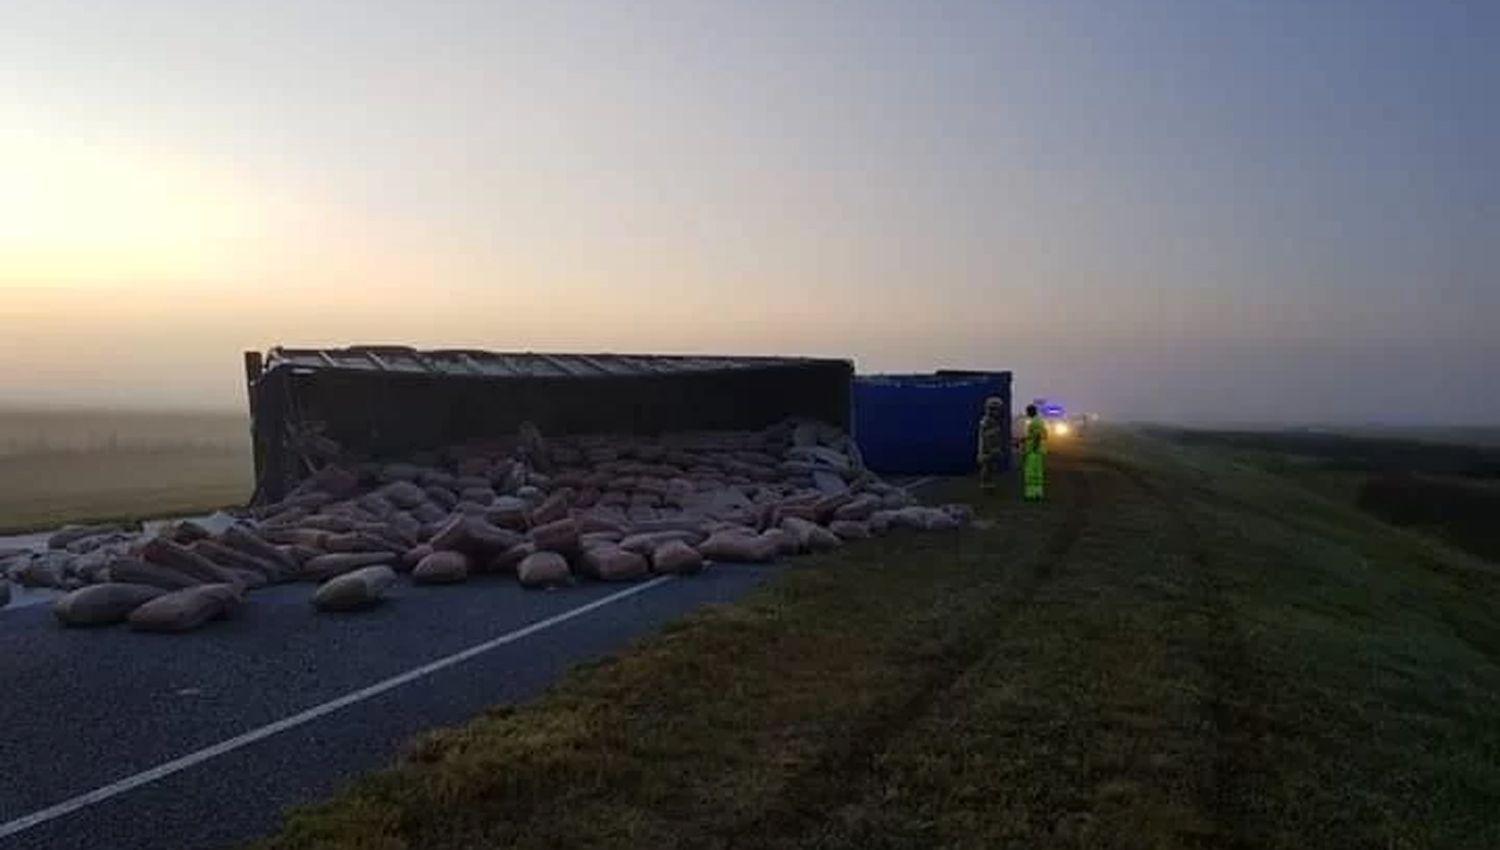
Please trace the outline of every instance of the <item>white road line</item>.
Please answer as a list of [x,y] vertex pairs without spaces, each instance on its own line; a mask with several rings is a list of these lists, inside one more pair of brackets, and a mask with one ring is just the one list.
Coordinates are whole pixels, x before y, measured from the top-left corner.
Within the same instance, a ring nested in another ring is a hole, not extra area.
[[929,476],[920,478],[905,485],[906,490],[915,490],[937,480],[935,476]]
[[217,757],[302,725],[351,705],[364,701],[497,648],[529,636],[670,581],[674,576],[667,575],[631,587],[461,651],[335,699],[99,788],[0,825],[0,839],[10,836],[161,779]]
[[5,612],[53,602],[63,594],[57,591],[46,589],[40,589],[20,588],[13,585],[12,590],[13,595],[9,604],[5,606],[0,606],[0,615]]

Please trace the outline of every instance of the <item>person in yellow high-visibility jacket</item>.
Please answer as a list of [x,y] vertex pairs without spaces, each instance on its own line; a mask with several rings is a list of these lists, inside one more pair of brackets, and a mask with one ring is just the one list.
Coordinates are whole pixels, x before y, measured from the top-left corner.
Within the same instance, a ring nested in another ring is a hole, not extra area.
[[1045,457],[1047,450],[1047,429],[1045,421],[1039,416],[1035,405],[1028,405],[1025,410],[1027,419],[1025,433],[1022,443],[1023,455],[1023,464],[1024,498],[1029,501],[1039,501],[1044,498],[1045,482]]

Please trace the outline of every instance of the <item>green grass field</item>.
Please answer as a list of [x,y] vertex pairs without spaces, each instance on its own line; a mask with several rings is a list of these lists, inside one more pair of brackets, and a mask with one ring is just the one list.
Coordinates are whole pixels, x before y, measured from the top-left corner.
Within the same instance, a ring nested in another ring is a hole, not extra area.
[[137,519],[198,512],[246,502],[254,485],[246,417],[233,414],[164,412],[60,411],[0,409],[0,533],[50,528],[71,521],[106,519]]
[[[678,847],[1485,848],[1500,846],[1500,624],[1496,565],[1362,513],[1352,504],[1214,445],[1186,445],[1136,433],[1107,431],[1053,455],[1050,502],[1025,506],[1009,496],[981,500],[979,525],[955,535],[899,535],[803,561],[742,603],[705,610],[601,663],[579,669],[543,697],[413,741],[398,764],[358,781],[328,803],[296,812],[265,848]],[[957,482],[937,497],[975,499],[971,483]]]

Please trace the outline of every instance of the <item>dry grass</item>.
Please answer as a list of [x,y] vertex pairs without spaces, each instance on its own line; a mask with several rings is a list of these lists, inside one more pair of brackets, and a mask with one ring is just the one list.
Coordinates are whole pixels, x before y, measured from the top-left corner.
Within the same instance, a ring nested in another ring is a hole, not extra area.
[[0,410],[0,531],[21,531],[52,527],[66,522],[102,519],[135,519],[197,512],[245,502],[254,486],[247,425],[243,417],[230,414]]

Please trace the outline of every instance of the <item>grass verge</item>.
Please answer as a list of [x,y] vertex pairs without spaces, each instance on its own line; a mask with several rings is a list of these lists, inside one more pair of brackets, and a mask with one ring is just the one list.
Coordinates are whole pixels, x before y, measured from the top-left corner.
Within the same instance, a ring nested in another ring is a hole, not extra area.
[[128,521],[210,512],[219,508],[245,504],[253,488],[252,462],[247,451],[214,447],[177,447],[169,448],[101,450],[0,455],[0,533],[17,533],[49,529],[71,522]]

